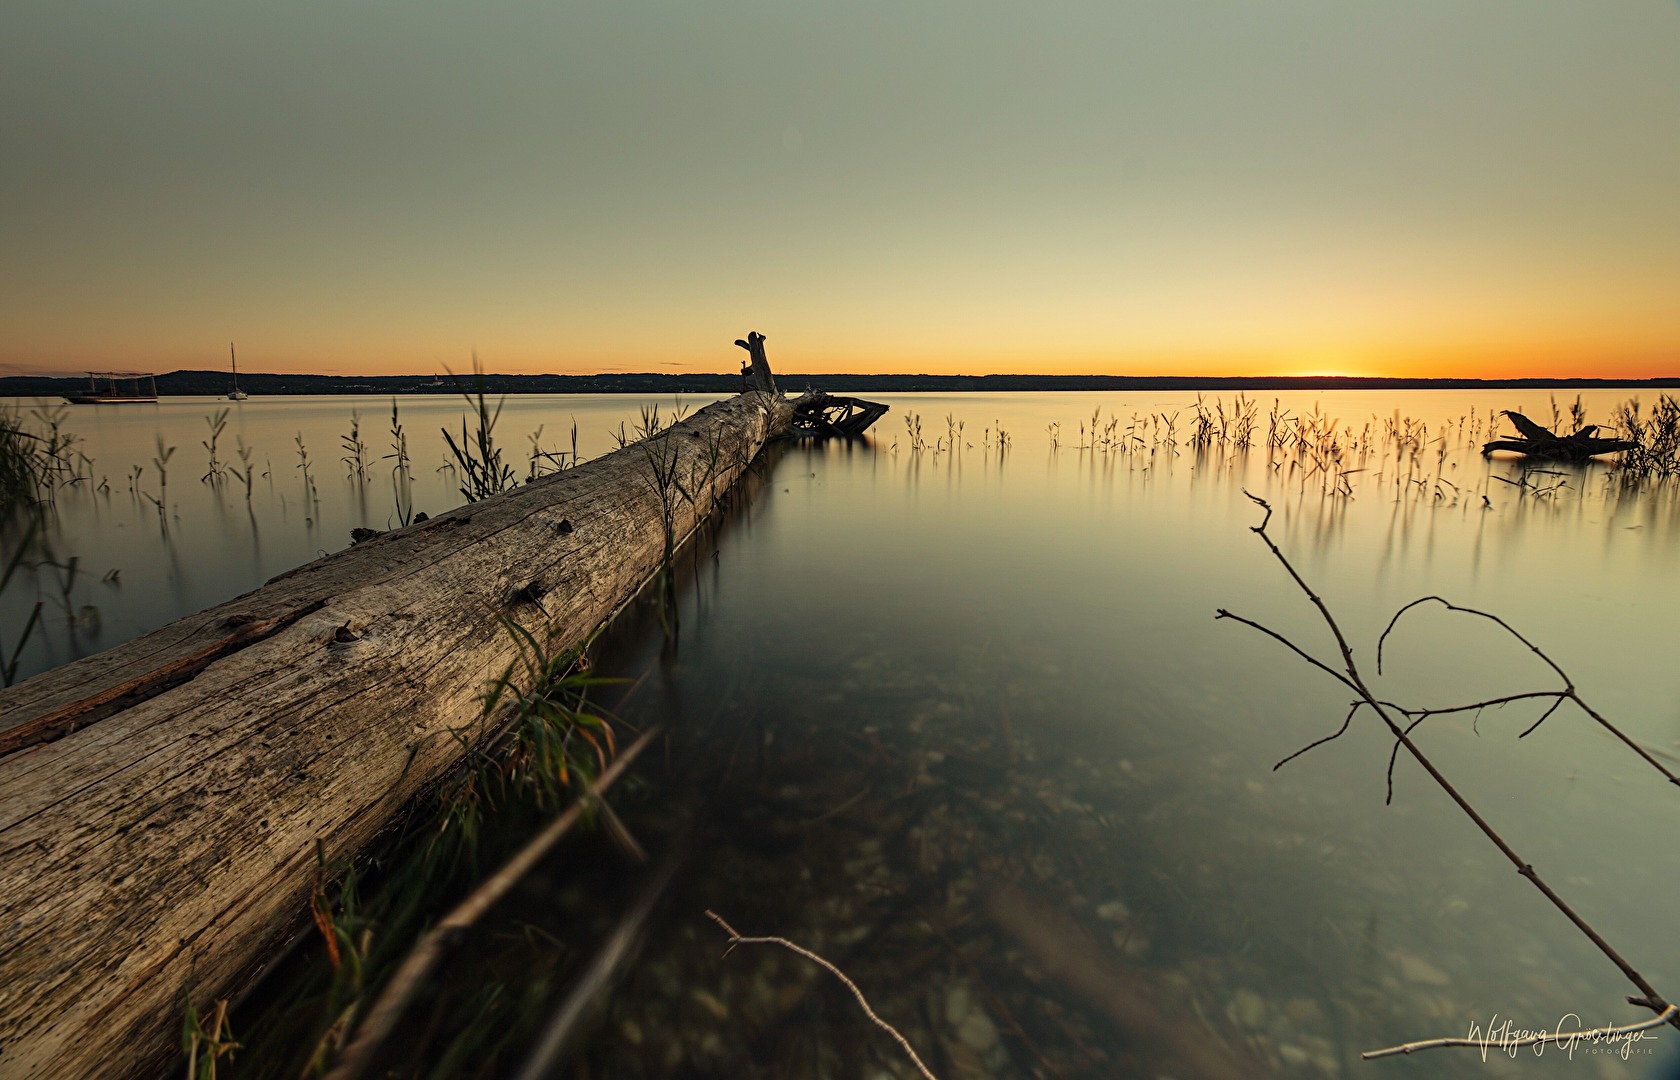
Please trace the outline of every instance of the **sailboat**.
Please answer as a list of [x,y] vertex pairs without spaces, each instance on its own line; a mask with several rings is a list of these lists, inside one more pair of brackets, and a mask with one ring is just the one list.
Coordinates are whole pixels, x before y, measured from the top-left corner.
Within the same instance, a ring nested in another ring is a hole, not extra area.
[[154,374],[141,372],[89,372],[90,385],[89,392],[65,395],[69,402],[75,404],[154,403],[158,401]]
[[231,401],[243,401],[248,399],[249,395],[245,392],[239,389],[237,378],[237,366],[234,351],[234,344],[230,341],[230,363],[232,372],[233,386],[231,391],[226,397]]

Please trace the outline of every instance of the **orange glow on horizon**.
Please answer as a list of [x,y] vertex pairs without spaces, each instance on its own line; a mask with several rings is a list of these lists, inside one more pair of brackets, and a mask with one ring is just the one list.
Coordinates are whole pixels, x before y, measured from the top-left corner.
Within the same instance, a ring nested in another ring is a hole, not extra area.
[[[1218,0],[1210,5],[1086,5],[953,11],[921,5],[828,6],[778,19],[649,20],[609,5],[560,16],[547,5],[514,5],[497,20],[399,19],[287,4],[218,8],[200,36],[139,4],[94,35],[72,5],[33,5],[0,76],[8,104],[7,204],[27,208],[0,227],[0,375],[101,369],[226,371],[228,339],[237,342],[240,374],[421,375],[483,368],[500,373],[735,373],[741,334],[764,331],[775,370],[798,374],[1037,374],[1640,379],[1680,375],[1679,66],[1675,4],[1348,5],[1325,0],[1275,7]],[[242,42],[239,64],[207,63],[205,40]],[[746,40],[766,58],[749,80],[731,59]],[[484,65],[415,62],[465,51]],[[348,26],[381,48],[346,50]],[[1055,78],[1029,59],[1057,57]]]
[[[769,352],[773,368],[788,375],[989,375],[1091,375],[1244,378],[1249,377],[1528,378],[1646,379],[1680,377],[1680,349],[1631,351],[1617,354],[1538,354],[1525,350],[1502,354],[1395,357],[1370,362],[1329,365],[1301,361],[1287,356],[1233,356],[1229,355],[1134,357],[1055,356],[1010,354],[953,356],[927,352],[891,356],[804,352],[790,349]],[[595,364],[581,358],[484,358],[487,373],[515,375],[645,373],[733,373],[740,363],[736,357],[723,353],[677,361],[658,355],[619,355]],[[471,371],[471,361],[447,364],[391,358],[302,360],[241,355],[241,374],[307,374],[352,377],[462,373]],[[32,363],[22,358],[0,363],[0,375],[80,376],[91,370],[222,370],[226,365],[199,358],[139,358],[126,353],[110,356],[84,354],[71,362]]]
[[[1201,348],[1168,341],[1158,328],[1150,341],[1116,347],[1090,343],[1091,333],[1067,329],[1060,339],[1023,345],[1033,334],[956,335],[909,325],[868,338],[816,325],[782,327],[766,322],[752,325],[769,333],[769,356],[774,369],[789,376],[842,374],[949,375],[1095,375],[1242,378],[1246,377],[1541,378],[1641,379],[1680,377],[1680,340],[1664,341],[1664,334],[1579,335],[1550,341],[1486,340],[1458,346],[1438,346],[1416,340],[1377,345],[1315,343],[1293,348],[1271,342]],[[345,376],[421,375],[471,372],[475,353],[487,372],[502,374],[734,373],[746,355],[731,342],[749,326],[717,324],[675,334],[662,326],[639,340],[626,341],[605,330],[594,337],[557,335],[563,346],[506,338],[481,344],[348,342],[331,348],[294,330],[291,341],[238,341],[240,374],[311,374]],[[188,347],[112,348],[91,340],[46,352],[0,344],[0,375],[31,374],[81,375],[89,370],[227,370],[227,342],[193,342]]]
[[[1235,378],[1247,377],[1534,378],[1646,379],[1680,377],[1680,348],[1605,350],[1448,350],[1412,355],[1397,352],[1328,364],[1291,354],[1213,352],[1140,354],[1118,350],[1106,355],[1087,350],[1037,355],[1015,350],[955,354],[941,350],[908,350],[888,356],[874,351],[806,350],[790,346],[769,351],[773,368],[788,375],[1094,375]],[[543,350],[507,350],[503,356],[480,354],[486,371],[494,374],[731,373],[739,368],[737,352],[715,349],[676,359],[669,353],[618,353],[595,361]],[[240,374],[308,374],[353,377],[463,373],[471,371],[471,355],[452,362],[376,353],[355,359],[341,357],[297,358],[253,348],[240,350]],[[44,361],[18,356],[0,358],[0,376],[22,374],[79,376],[90,370],[223,370],[226,356],[88,352]]]

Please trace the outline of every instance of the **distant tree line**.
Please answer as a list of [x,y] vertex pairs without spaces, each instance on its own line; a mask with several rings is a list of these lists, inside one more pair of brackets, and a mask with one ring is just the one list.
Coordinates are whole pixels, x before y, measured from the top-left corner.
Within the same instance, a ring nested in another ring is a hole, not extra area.
[[[929,393],[1023,391],[1184,391],[1390,389],[1496,389],[1573,390],[1597,388],[1680,389],[1680,378],[1638,380],[1529,378],[1486,380],[1312,376],[1308,377],[1220,377],[998,374],[988,375],[943,375],[795,374],[782,377],[783,389],[793,392],[811,389],[837,393]],[[589,375],[483,375],[483,391],[492,394],[568,394],[591,393],[684,394],[731,394],[743,389],[740,373],[716,374],[606,373]],[[448,394],[479,389],[476,377],[457,378],[446,375],[349,376],[240,373],[240,386],[255,396],[358,394],[379,395]],[[228,372],[183,370],[156,376],[159,396],[216,396],[226,394],[231,385]],[[54,396],[86,390],[86,377],[0,377],[0,397]]]

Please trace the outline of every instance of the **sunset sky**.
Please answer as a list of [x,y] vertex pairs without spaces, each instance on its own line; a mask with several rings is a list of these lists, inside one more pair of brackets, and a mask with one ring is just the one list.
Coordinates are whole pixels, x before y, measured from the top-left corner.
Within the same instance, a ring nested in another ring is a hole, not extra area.
[[236,340],[242,370],[353,374],[463,370],[475,349],[490,371],[733,371],[742,355],[730,341],[758,328],[778,371],[1623,376],[1680,375],[1680,6],[1673,0],[1097,0],[1052,4],[877,2],[362,3],[9,0],[0,38],[0,373],[221,367]]

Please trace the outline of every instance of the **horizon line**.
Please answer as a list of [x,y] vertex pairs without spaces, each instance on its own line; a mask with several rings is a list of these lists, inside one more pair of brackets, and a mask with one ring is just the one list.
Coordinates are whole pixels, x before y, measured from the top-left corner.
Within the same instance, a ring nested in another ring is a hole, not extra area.
[[[1040,382],[1068,380],[1094,380],[1118,383],[1232,384],[1261,383],[1429,383],[1638,385],[1680,382],[1680,373],[1650,376],[1596,375],[1503,375],[1499,376],[1338,374],[1332,373],[1215,375],[1207,374],[1121,374],[1109,372],[988,372],[982,373],[800,372],[775,373],[780,380],[942,380],[1018,380]],[[618,379],[650,379],[671,381],[701,379],[730,380],[740,378],[740,372],[722,371],[671,372],[628,370],[611,370],[592,372],[483,372],[469,376],[420,372],[393,374],[332,374],[316,372],[241,372],[241,380],[321,380],[363,382],[423,382],[444,386],[466,385],[479,378],[527,380],[552,379],[589,380]],[[81,380],[110,372],[0,374],[0,383]],[[163,372],[122,372],[126,377],[159,378],[198,376],[216,379],[227,378],[228,372],[204,368],[182,368]]]

